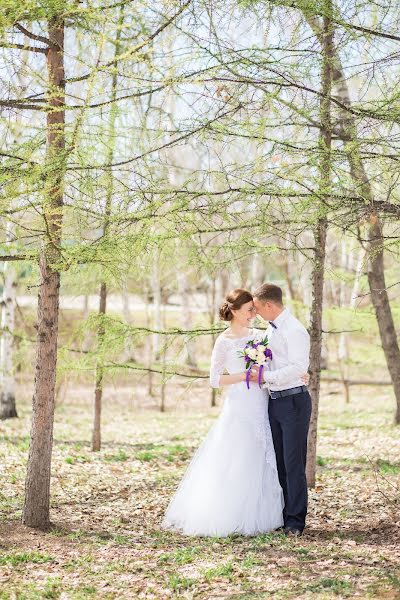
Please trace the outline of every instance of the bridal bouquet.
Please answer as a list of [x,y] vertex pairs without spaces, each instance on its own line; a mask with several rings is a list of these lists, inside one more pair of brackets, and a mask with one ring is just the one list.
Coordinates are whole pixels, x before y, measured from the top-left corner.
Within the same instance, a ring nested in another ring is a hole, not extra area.
[[250,379],[251,369],[254,365],[259,367],[258,381],[260,388],[263,380],[262,376],[264,368],[267,362],[272,359],[272,352],[268,346],[268,336],[265,336],[263,340],[259,341],[251,340],[247,342],[243,350],[238,352],[239,356],[243,357],[245,361],[246,372],[246,380],[247,388],[250,389]]

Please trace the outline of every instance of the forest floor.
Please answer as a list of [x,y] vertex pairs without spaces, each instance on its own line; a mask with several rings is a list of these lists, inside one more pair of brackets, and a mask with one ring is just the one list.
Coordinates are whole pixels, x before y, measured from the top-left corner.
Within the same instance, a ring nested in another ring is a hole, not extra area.
[[218,414],[219,408],[206,408],[204,400],[209,397],[205,387],[193,386],[190,391],[169,385],[167,396],[167,412],[161,415],[150,402],[140,408],[129,386],[109,387],[105,394],[103,421],[103,448],[98,454],[90,451],[91,388],[79,384],[70,389],[56,411],[51,507],[52,529],[46,533],[28,529],[21,524],[25,471],[29,442],[30,416],[28,387],[20,390],[19,418],[0,423],[0,599],[137,599],[197,598],[201,599],[322,598],[400,598],[400,456],[399,429],[392,425],[394,402],[389,390],[366,388],[352,391],[351,404],[344,404],[340,388],[324,387],[320,415],[320,430],[317,486],[310,494],[308,526],[302,538],[293,541],[275,533],[249,538],[234,536],[224,539],[186,537],[160,530],[160,522],[168,502],[193,453]]

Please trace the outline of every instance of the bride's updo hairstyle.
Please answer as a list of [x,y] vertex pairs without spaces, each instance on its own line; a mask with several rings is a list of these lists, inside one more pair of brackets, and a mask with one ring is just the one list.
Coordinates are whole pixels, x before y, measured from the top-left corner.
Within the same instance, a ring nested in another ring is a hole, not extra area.
[[226,321],[232,321],[234,314],[233,316],[232,310],[238,310],[245,304],[249,302],[253,301],[253,297],[251,293],[246,290],[238,288],[231,291],[226,295],[225,300],[220,307],[219,312],[220,319]]

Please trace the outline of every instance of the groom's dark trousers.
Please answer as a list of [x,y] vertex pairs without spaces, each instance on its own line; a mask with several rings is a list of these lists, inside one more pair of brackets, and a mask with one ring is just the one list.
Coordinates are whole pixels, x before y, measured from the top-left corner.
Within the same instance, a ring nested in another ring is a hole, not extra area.
[[275,398],[269,398],[269,417],[276,456],[279,480],[283,491],[285,505],[283,513],[285,527],[292,527],[303,531],[307,512],[307,484],[305,471],[306,467],[307,445],[307,438],[311,412],[311,400],[308,390],[294,395]]

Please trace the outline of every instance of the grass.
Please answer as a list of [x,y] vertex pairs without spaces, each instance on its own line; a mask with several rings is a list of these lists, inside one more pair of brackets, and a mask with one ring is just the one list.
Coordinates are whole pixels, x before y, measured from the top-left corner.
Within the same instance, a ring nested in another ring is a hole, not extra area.
[[260,564],[260,560],[252,553],[249,553],[243,561],[242,560],[241,567],[244,569],[251,569],[255,567],[256,565]]
[[388,581],[394,588],[400,592],[400,576],[394,575],[389,574],[387,577]]
[[109,455],[106,455],[104,458],[105,461],[112,462],[123,462],[127,461],[129,457],[127,453],[122,449],[119,449],[117,453]]
[[160,563],[173,563],[181,565],[185,564],[189,564],[193,562],[198,554],[200,553],[200,549],[197,547],[189,547],[187,548],[179,549],[174,552],[162,554],[159,558]]
[[331,592],[336,595],[343,595],[347,596],[352,594],[353,588],[352,584],[347,581],[341,579],[336,577],[323,577],[318,581],[306,587],[306,589],[312,592],[322,592],[327,591]]
[[149,450],[144,450],[146,451],[141,451],[136,453],[136,459],[141,461],[146,462],[152,461],[156,459],[157,455],[156,453]]
[[213,579],[220,577],[226,577],[230,579],[232,578],[234,571],[234,567],[232,562],[228,562],[228,563],[209,568],[203,571],[204,576],[207,581],[211,581]]
[[395,464],[390,462],[386,460],[378,459],[377,464],[380,474],[385,475],[389,474],[392,475],[399,475],[400,473],[400,464]]
[[172,446],[169,446],[167,449],[166,459],[170,462],[173,462],[179,460],[186,460],[189,458],[190,454],[188,448],[182,445],[176,445]]
[[[290,540],[281,534],[267,533],[250,538],[234,535],[223,538],[199,538],[182,536],[159,528],[163,513],[193,453],[218,415],[219,409],[211,409],[198,401],[208,390],[200,387],[192,391],[191,402],[161,415],[148,405],[144,410],[129,410],[123,398],[116,404],[105,402],[103,417],[103,449],[97,453],[90,452],[90,389],[85,397],[83,388],[56,411],[51,508],[53,528],[47,533],[29,531],[20,524],[30,421],[28,402],[19,404],[20,419],[0,423],[0,540],[0,600],[42,600],[48,598],[75,600],[198,599],[221,598],[258,600],[268,598],[315,599],[358,597],[396,598],[400,590],[399,530],[395,524],[392,507],[396,506],[399,469],[398,456],[398,430],[392,424],[393,398],[372,396],[365,411],[365,390],[358,396],[352,392],[352,405],[346,405],[339,395],[328,394],[325,387],[321,403],[317,487],[310,491],[308,527],[301,540]],[[170,385],[169,398],[174,396],[175,389]],[[383,493],[377,491],[377,474]]]
[[20,552],[2,553],[0,550],[0,566],[9,565],[15,567],[22,564],[42,564],[50,562],[54,559],[51,556],[45,553],[38,552],[32,551]]
[[46,599],[50,599],[55,600],[60,598],[62,590],[62,583],[60,578],[56,577],[52,578],[49,578],[46,582],[42,593],[42,597]]
[[196,584],[196,580],[185,577],[177,574],[170,575],[168,583],[170,588],[175,592],[179,592],[183,590],[189,590],[192,586]]
[[77,454],[79,455],[70,456],[66,456],[65,461],[68,464],[73,465],[77,463],[81,463],[90,462],[91,458],[90,456],[85,455],[81,454]]

